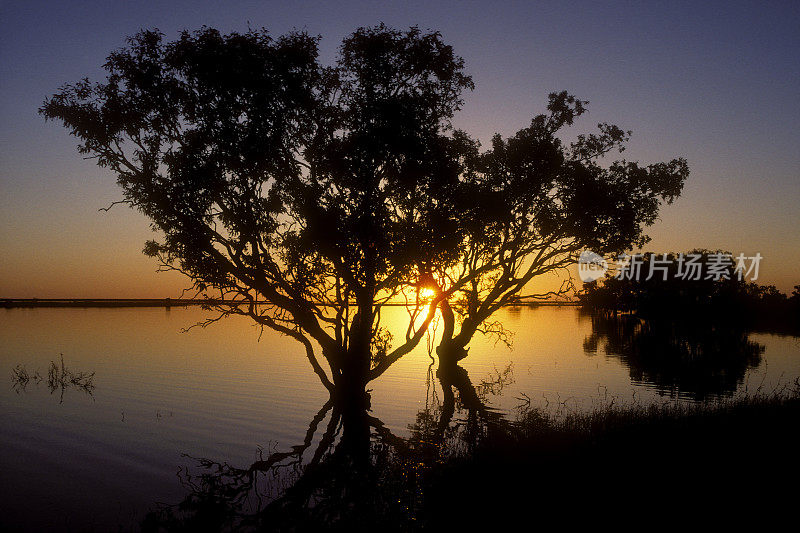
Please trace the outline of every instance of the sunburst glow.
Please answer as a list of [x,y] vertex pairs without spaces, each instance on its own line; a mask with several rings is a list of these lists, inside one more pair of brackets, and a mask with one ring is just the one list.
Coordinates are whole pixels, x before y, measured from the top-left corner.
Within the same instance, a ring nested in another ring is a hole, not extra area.
[[429,288],[421,288],[419,292],[420,297],[424,299],[429,299],[434,297],[436,293],[433,289]]

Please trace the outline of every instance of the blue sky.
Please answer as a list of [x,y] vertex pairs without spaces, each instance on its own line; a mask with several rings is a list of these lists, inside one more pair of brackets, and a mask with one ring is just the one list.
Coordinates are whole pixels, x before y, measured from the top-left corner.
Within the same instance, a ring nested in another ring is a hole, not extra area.
[[154,273],[155,265],[139,252],[150,233],[145,218],[124,209],[97,211],[120,197],[112,176],[77,155],[75,142],[59,124],[46,123],[35,113],[42,101],[62,84],[87,76],[98,80],[106,55],[139,29],[158,27],[171,38],[181,30],[208,25],[227,31],[264,26],[277,35],[297,28],[322,35],[322,60],[331,61],[342,38],[358,27],[383,22],[400,28],[412,25],[438,30],[463,58],[476,83],[455,123],[486,142],[494,132],[510,135],[543,110],[548,92],[565,89],[590,103],[590,114],[574,129],[577,134],[602,121],[616,123],[634,134],[625,158],[651,162],[686,156],[693,171],[683,197],[663,211],[648,249],[659,252],[703,247],[763,255],[760,282],[773,283],[786,292],[799,282],[800,242],[797,231],[800,214],[800,2],[726,2],[697,4],[686,2],[87,2],[26,2],[0,4],[0,273],[0,297],[174,297],[183,284],[177,276]]

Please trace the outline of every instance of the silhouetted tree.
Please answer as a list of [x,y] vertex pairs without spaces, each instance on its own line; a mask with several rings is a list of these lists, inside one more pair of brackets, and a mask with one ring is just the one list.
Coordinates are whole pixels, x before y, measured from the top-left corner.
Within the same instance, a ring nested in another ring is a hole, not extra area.
[[[242,314],[301,343],[314,370],[331,393],[345,393],[362,403],[366,384],[417,345],[437,308],[412,304],[406,336],[394,347],[392,337],[381,325],[381,307],[404,288],[418,285],[418,264],[435,265],[457,256],[460,239],[462,152],[463,136],[446,134],[451,116],[461,106],[460,92],[473,86],[463,71],[463,63],[436,33],[424,33],[415,28],[402,32],[382,26],[360,29],[344,40],[335,66],[322,66],[317,59],[318,38],[295,32],[273,40],[264,30],[224,35],[208,27],[166,43],[159,31],[143,31],[128,40],[128,46],[112,53],[103,67],[109,72],[103,84],[84,80],[63,87],[39,109],[46,119],[60,119],[81,142],[79,150],[116,174],[126,204],[145,214],[164,238],[147,242],[144,252],[159,259],[160,267],[188,275],[199,295],[217,291],[227,304],[217,307],[221,315]],[[418,314],[426,316],[415,328]]]
[[495,135],[489,150],[481,152],[478,142],[464,140],[465,187],[482,200],[481,211],[465,226],[458,260],[432,272],[432,277],[446,294],[441,303],[444,327],[437,353],[441,360],[458,361],[467,355],[467,345],[477,332],[494,335],[507,342],[507,335],[501,323],[491,320],[492,315],[505,304],[523,299],[545,298],[566,293],[572,287],[569,276],[558,290],[537,294],[526,288],[533,279],[548,273],[562,272],[576,261],[578,253],[587,249],[602,255],[618,253],[649,241],[643,230],[655,222],[662,202],[670,203],[678,196],[689,173],[686,161],[681,159],[644,166],[623,159],[602,167],[598,160],[613,150],[622,151],[630,133],[612,125],[599,124],[599,133],[578,136],[572,144],[565,144],[560,137],[562,130],[586,112],[586,102],[562,92],[549,95],[548,113],[534,117],[530,125],[507,139]]
[[[463,63],[437,33],[403,32],[382,26],[360,29],[344,40],[335,66],[322,66],[317,59],[318,38],[296,32],[273,40],[264,30],[224,35],[209,27],[167,43],[158,31],[142,31],[107,59],[105,83],[80,82],[65,86],[39,110],[46,118],[61,120],[81,142],[78,149],[115,173],[127,204],[147,215],[164,239],[147,242],[144,252],[157,258],[162,268],[184,272],[200,295],[218,290],[221,316],[240,313],[301,343],[315,372],[328,390],[364,402],[366,385],[419,343],[441,300],[445,328],[438,355],[456,361],[466,354],[466,345],[478,330],[503,336],[502,326],[489,320],[496,309],[518,297],[534,277],[566,267],[584,247],[605,255],[646,241],[642,228],[655,222],[660,202],[676,198],[689,171],[682,159],[644,167],[623,160],[602,168],[596,160],[624,143],[629,135],[616,126],[601,124],[599,134],[583,135],[567,146],[558,138],[559,131],[585,112],[586,103],[564,93],[550,95],[549,114],[536,116],[529,126],[505,141],[497,135],[486,153],[463,131],[451,131],[450,120],[473,81],[463,73]],[[381,309],[390,299],[412,295],[405,335],[398,344],[381,324]],[[420,305],[420,289],[426,286],[436,291],[431,305]]]

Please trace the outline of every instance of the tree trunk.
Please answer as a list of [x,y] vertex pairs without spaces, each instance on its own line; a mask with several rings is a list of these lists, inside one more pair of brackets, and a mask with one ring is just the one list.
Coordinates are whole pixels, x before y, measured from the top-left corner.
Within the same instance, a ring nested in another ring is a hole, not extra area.
[[436,349],[437,354],[439,358],[440,366],[449,369],[454,366],[468,355],[468,350],[452,339],[443,339],[440,344]]
[[[437,372],[443,391],[445,391],[445,399],[452,401],[449,397],[452,396],[452,389],[458,391],[462,405],[469,410],[482,413],[486,411],[486,407],[478,396],[477,392],[468,375],[468,372],[462,367],[455,363],[444,363],[440,355],[440,363]],[[452,411],[448,414],[452,417]]]
[[362,346],[360,350],[356,347],[343,353],[339,359],[340,363],[338,370],[334,376],[334,389],[331,395],[337,406],[344,411],[351,409],[367,411],[370,409],[370,398],[366,388],[369,381],[370,357],[369,346]]

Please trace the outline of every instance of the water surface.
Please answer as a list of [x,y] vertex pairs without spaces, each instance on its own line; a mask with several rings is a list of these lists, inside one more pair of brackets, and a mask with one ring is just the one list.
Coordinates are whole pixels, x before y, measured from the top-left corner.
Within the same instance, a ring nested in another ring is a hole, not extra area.
[[[134,526],[155,502],[178,502],[185,492],[175,473],[190,460],[185,455],[217,458],[237,465],[253,461],[259,452],[290,447],[302,439],[310,421],[328,397],[296,341],[253,326],[244,318],[233,317],[203,329],[180,332],[208,315],[200,308],[122,308],[118,309],[11,309],[0,313],[0,372],[7,376],[0,390],[0,447],[2,520],[32,530],[45,526],[80,529],[93,525],[100,531],[117,524]],[[505,308],[498,317],[513,334],[513,350],[491,339],[475,339],[462,365],[476,385],[501,375],[502,391],[487,397],[492,406],[512,417],[519,406],[580,410],[610,403],[708,400],[745,391],[772,390],[800,377],[800,341],[795,337],[758,334],[731,337],[726,331],[710,340],[675,338],[675,334],[599,322],[571,307]],[[431,362],[424,342],[372,385],[372,413],[397,435],[404,436],[428,397],[427,371]],[[76,387],[49,389],[46,378],[50,361],[60,362],[62,353],[65,366],[75,372],[95,372],[91,394]],[[12,370],[19,366],[46,379],[21,387],[11,381]],[[385,312],[389,324],[400,330],[405,310],[394,307]],[[681,365],[675,366],[675,357],[653,357],[664,348],[685,351]],[[710,360],[702,354],[716,350]]]

